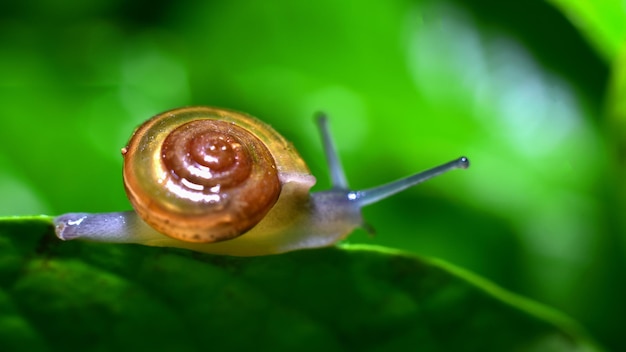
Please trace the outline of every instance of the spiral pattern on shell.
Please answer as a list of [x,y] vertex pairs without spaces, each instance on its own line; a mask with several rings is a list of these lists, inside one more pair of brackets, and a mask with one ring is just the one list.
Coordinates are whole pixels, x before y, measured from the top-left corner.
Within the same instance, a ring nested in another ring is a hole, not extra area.
[[267,214],[279,197],[281,190],[278,167],[267,142],[256,136],[272,136],[276,134],[270,127],[251,117],[230,111],[205,107],[175,109],[156,116],[139,127],[123,150],[124,158],[124,184],[130,201],[137,212],[147,224],[165,235],[188,242],[216,242],[230,239],[241,235],[254,226]]

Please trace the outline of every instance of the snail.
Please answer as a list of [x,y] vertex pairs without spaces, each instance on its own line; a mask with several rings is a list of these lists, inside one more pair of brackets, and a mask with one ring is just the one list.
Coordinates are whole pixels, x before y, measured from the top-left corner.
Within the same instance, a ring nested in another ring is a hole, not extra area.
[[363,190],[350,190],[331,137],[326,117],[321,115],[318,120],[332,183],[331,190],[309,193],[316,180],[292,145],[268,125],[249,115],[220,108],[196,106],[174,109],[155,116],[136,129],[126,147],[122,148],[124,186],[134,211],[93,214],[72,212],[54,218],[56,235],[63,240],[81,239],[112,243],[137,243],[146,245],[182,248],[208,253],[237,256],[271,255],[295,250],[330,246],[347,237],[354,229],[364,226],[360,208],[385,198],[451,169],[469,167],[468,158],[462,157],[421,173],[383,185]]

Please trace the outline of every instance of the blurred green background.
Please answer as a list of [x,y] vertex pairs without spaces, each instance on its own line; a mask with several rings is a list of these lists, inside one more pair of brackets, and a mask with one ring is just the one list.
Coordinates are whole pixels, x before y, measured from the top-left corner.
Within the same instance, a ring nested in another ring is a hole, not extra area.
[[244,111],[265,120],[294,143],[318,179],[317,190],[329,187],[328,176],[313,116],[316,111],[326,111],[352,187],[371,187],[467,154],[473,164],[469,170],[450,173],[364,210],[366,220],[378,230],[373,238],[360,229],[349,238],[349,242],[379,244],[445,260],[471,270],[508,289],[559,309],[581,322],[603,345],[618,349],[626,322],[625,226],[626,192],[624,185],[626,106],[621,102],[626,83],[622,50],[626,32],[626,8],[621,1],[532,1],[513,3],[485,0],[457,1],[243,1],[76,1],[29,0],[0,3],[0,215],[57,214],[73,211],[99,212],[129,209],[121,181],[121,150],[134,127],[158,112],[184,105],[213,105]]

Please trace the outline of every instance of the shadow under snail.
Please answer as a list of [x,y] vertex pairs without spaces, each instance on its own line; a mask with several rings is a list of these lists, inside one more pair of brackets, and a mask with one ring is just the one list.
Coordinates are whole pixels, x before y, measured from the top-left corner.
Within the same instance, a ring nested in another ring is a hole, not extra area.
[[421,173],[380,186],[363,190],[353,190],[349,188],[332,141],[326,119],[323,115],[318,121],[332,182],[331,190],[309,193],[316,180],[292,145],[268,125],[249,115],[229,110],[210,107],[185,107],[164,112],[148,120],[135,131],[122,151],[124,159],[123,174],[126,192],[135,211],[94,214],[72,213],[62,215],[54,219],[57,237],[64,240],[79,239],[115,243],[137,243],[146,245],[184,248],[200,252],[238,256],[268,255],[303,249],[330,246],[347,237],[354,229],[364,226],[361,208],[452,169],[469,167],[469,159],[462,157]]

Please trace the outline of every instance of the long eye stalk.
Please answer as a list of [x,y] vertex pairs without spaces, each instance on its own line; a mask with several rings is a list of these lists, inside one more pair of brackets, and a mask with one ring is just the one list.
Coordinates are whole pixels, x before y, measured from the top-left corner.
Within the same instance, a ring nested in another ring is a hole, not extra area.
[[333,141],[328,124],[327,117],[324,113],[319,113],[317,120],[322,139],[323,146],[327,162],[329,167],[332,186],[333,189],[342,190],[348,190],[349,188],[345,174],[339,158],[338,153]]
[[400,192],[406,189],[430,179],[453,169],[465,169],[469,167],[469,159],[463,156],[457,159],[433,168],[383,185],[363,190],[351,192],[351,197],[362,207],[371,204]]
[[380,200],[391,196],[402,191],[453,169],[465,169],[469,167],[470,163],[468,158],[464,156],[433,168],[389,183],[379,186],[363,190],[354,191],[350,191],[346,177],[340,162],[339,157],[331,136],[326,115],[321,113],[317,119],[322,139],[323,146],[330,172],[331,181],[333,190],[342,190],[347,192],[348,199],[355,202],[361,207],[374,203]]

